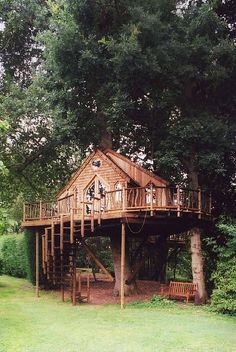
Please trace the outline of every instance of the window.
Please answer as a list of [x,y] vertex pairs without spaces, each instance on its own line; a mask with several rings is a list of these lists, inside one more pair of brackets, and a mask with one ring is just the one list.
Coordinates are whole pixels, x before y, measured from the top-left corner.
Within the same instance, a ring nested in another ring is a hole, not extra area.
[[115,185],[115,191],[116,189],[115,196],[115,202],[117,203],[121,203],[122,199],[122,184],[119,182],[118,181]]
[[[85,192],[85,201],[88,202],[92,202],[94,198],[94,207],[96,211],[98,211],[100,206],[103,211],[105,207],[105,193],[108,189],[108,186],[100,179],[96,176],[86,189]],[[86,213],[89,214],[91,213],[92,205],[90,204],[86,204]]]

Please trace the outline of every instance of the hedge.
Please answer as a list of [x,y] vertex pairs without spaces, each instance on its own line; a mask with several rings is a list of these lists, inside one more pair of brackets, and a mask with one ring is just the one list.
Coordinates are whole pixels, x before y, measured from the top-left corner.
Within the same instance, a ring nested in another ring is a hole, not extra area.
[[35,282],[35,237],[33,234],[27,233],[13,234],[0,236],[0,274],[3,274],[17,277],[26,278],[33,283]]

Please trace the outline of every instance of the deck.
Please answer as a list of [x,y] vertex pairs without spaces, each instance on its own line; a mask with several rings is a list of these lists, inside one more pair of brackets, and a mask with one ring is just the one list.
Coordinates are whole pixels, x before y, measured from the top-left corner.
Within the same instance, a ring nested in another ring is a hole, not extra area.
[[207,220],[211,219],[211,197],[207,192],[200,189],[196,190],[178,187],[156,187],[153,186],[149,188],[140,187],[132,188],[125,188],[118,190],[104,192],[100,197],[91,197],[91,199],[84,199],[80,200],[75,192],[55,201],[45,202],[41,201],[30,203],[24,203],[23,218],[22,226],[27,228],[34,227],[44,227],[50,225],[52,221],[57,222],[63,217],[63,222],[69,222],[73,217],[73,221],[81,222],[81,226],[86,223],[90,222],[92,231],[96,221],[99,225],[104,221],[124,219],[131,222],[139,221],[136,219],[150,218],[154,219],[166,217],[171,218],[178,218],[189,217],[194,219]]

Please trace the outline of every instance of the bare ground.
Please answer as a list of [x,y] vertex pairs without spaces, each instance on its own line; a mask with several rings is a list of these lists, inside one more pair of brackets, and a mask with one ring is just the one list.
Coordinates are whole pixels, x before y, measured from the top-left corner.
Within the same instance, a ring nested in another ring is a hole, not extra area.
[[[106,276],[100,274],[96,275],[97,280],[95,281],[91,274],[90,277],[90,304],[100,305],[105,304],[120,304],[120,297],[115,297],[113,294],[114,283],[107,280]],[[160,283],[156,281],[137,280],[137,294],[132,295],[125,298],[125,302],[128,303],[134,301],[143,301],[148,300],[153,297],[153,295],[160,293]],[[86,294],[86,277],[82,274],[81,286],[82,288],[81,292],[82,296]],[[65,296],[68,298],[70,297],[70,293],[71,292],[67,291]]]

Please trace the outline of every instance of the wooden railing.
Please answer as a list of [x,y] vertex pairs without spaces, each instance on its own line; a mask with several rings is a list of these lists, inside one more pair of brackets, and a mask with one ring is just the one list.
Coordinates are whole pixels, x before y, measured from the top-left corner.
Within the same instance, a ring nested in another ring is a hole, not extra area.
[[75,197],[73,193],[55,202],[24,203],[24,221],[48,219],[57,216],[69,214],[73,211],[74,213],[82,218],[90,218],[92,222],[97,218],[101,219],[103,214],[119,212],[150,211],[151,216],[156,211],[163,211],[176,212],[176,216],[181,216],[181,214],[189,212],[196,213],[200,219],[204,215],[211,216],[211,197],[206,191],[183,188],[178,186],[174,187],[158,187],[151,185],[148,187],[125,188],[106,192],[102,196],[88,200],[82,201],[79,205],[75,203]]

